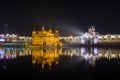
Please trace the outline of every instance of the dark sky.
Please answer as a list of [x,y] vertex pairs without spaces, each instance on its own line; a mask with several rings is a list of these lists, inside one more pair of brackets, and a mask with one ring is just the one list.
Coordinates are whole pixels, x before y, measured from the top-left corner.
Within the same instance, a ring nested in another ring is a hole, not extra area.
[[72,2],[71,0],[65,1],[66,0],[62,1],[56,0],[57,1],[45,0],[39,0],[39,2],[34,0],[34,1],[25,1],[20,0],[12,1],[6,1],[4,0],[0,2],[0,26],[1,32],[2,34],[4,25],[9,24],[5,27],[7,27],[7,32],[11,33],[15,33],[19,35],[26,35],[30,36],[33,28],[40,29],[43,25],[47,29],[49,29],[50,26],[53,30],[57,27],[58,27],[60,35],[62,36],[73,35],[78,35],[83,32],[86,32],[90,25],[94,25],[96,26],[96,30],[101,34],[105,34],[109,33],[113,34],[120,33],[120,7],[119,2],[102,2],[96,1],[98,2],[92,1],[80,1],[73,0]]

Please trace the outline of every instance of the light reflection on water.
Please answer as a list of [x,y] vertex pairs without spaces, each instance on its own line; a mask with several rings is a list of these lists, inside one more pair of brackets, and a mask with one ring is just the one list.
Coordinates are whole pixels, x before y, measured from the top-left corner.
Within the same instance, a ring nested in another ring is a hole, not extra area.
[[57,63],[58,65],[59,55],[60,54],[62,50],[60,47],[59,49],[53,48],[43,48],[39,49],[32,49],[32,61],[33,65],[36,64],[41,64],[43,69],[45,64],[46,66],[46,64],[50,66],[48,67],[51,68],[53,61],[56,65]]
[[20,56],[24,56],[31,55],[31,50],[30,49],[20,48],[0,48],[0,59],[12,59],[16,58]]
[[63,55],[72,56],[70,57],[75,56],[83,57],[89,64],[94,65],[95,65],[95,61],[101,58],[111,59],[114,58],[118,59],[120,56],[120,49],[118,48],[103,48],[89,47],[83,47],[79,48],[72,48],[66,49],[59,55]]
[[[80,77],[78,76],[82,75],[86,75],[86,73],[82,73],[84,72],[88,72],[88,73],[87,73],[89,77],[94,76],[89,73],[89,70],[90,68],[95,69],[95,67],[98,74],[100,70],[104,72],[106,70],[112,71],[111,70],[110,66],[111,67],[112,65],[112,70],[117,71],[115,70],[113,69],[113,65],[114,65],[118,67],[120,66],[115,64],[120,64],[120,58],[119,60],[120,54],[120,48],[107,48],[87,47],[83,47],[75,48],[71,47],[69,48],[42,48],[38,49],[20,48],[0,48],[0,74],[2,74],[4,75],[2,72],[4,72],[5,74],[6,75],[13,74],[15,75],[16,74],[24,76],[25,75],[31,76],[32,74],[32,77],[36,76],[40,76],[40,80],[41,78],[45,79],[44,78],[43,76],[47,76],[51,77],[49,78],[50,80],[52,76],[53,77],[58,74],[63,80],[66,76],[66,80],[68,76]],[[106,65],[106,64],[108,65],[107,68],[103,69],[96,68],[100,66],[105,64],[104,68]],[[5,73],[4,70],[5,70],[7,72]],[[99,75],[95,74],[93,75],[97,75],[97,76]],[[110,68],[110,70],[108,69]],[[116,70],[118,71],[120,70]],[[114,59],[116,60],[113,60]]]
[[[13,59],[18,57],[31,55],[32,57],[32,63],[33,65],[37,64],[41,64],[41,66],[43,69],[45,65],[49,65],[47,66],[51,67],[53,63],[58,64],[59,64],[60,58],[61,57],[66,56],[70,57],[71,61],[73,58],[71,58],[76,56],[77,57],[76,59],[80,58],[79,59],[79,60],[84,59],[85,59],[87,63],[93,66],[95,66],[95,61],[100,59],[101,58],[111,59],[114,58],[119,59],[120,55],[120,49],[118,48],[105,48],[89,47],[82,47],[80,48],[57,48],[59,49],[55,48],[43,48],[37,49],[21,48],[0,48],[0,59]],[[63,61],[62,63],[64,63]]]

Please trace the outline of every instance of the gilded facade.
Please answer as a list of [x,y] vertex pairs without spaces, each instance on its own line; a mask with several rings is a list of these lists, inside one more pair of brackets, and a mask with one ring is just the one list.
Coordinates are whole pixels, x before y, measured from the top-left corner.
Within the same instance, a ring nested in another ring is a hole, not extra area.
[[32,45],[47,46],[45,47],[53,46],[57,46],[55,47],[60,46],[62,46],[62,44],[59,40],[59,36],[60,38],[58,29],[56,29],[54,33],[53,33],[52,29],[46,30],[45,29],[43,26],[41,31],[39,30],[40,31],[33,30],[32,33]]

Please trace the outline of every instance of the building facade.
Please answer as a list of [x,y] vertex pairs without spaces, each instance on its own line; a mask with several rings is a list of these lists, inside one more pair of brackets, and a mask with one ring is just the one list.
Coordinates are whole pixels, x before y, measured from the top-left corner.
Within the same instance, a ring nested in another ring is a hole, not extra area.
[[46,30],[45,29],[43,26],[41,32],[39,29],[38,31],[34,30],[32,32],[32,45],[45,46],[49,47],[50,46],[57,46],[55,47],[60,46],[62,46],[62,44],[59,40],[59,36],[60,38],[58,29],[56,29],[54,33],[53,33],[52,29]]
[[66,44],[103,44],[104,45],[109,44],[120,45],[120,34],[109,34],[111,33],[105,34],[100,34],[96,31],[95,26],[91,25],[88,29],[89,30],[82,35],[78,36],[74,36],[60,37],[60,40],[64,42],[61,43]]

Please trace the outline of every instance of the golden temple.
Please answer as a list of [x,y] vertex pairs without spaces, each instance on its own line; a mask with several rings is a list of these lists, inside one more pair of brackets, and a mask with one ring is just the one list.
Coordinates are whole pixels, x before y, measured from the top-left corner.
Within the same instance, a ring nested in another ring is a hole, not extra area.
[[52,29],[46,30],[45,29],[43,26],[41,32],[39,29],[38,31],[34,30],[32,32],[32,45],[34,45],[46,47],[52,47],[50,46],[58,47],[62,46],[62,44],[59,40],[59,38],[60,38],[58,29],[55,29],[55,32],[53,33]]

